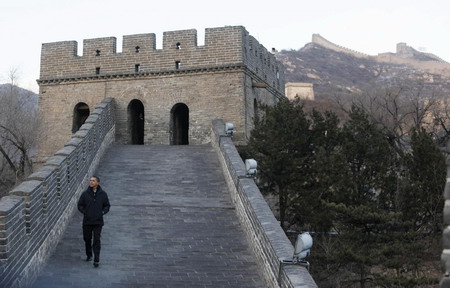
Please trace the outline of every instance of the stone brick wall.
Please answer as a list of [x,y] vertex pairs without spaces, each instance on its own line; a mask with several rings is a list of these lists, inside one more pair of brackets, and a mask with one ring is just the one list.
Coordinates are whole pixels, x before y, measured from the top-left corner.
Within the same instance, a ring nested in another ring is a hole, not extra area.
[[301,266],[287,266],[283,265],[280,270],[280,259],[292,259],[294,248],[277,221],[255,183],[253,179],[246,178],[245,166],[236,149],[232,139],[224,135],[224,124],[223,120],[214,120],[211,135],[211,141],[219,156],[228,186],[239,218],[242,226],[245,227],[246,236],[263,273],[268,287],[317,287],[307,269]]
[[[450,288],[450,157],[447,156],[447,181],[445,186],[444,195],[445,202],[443,214],[444,229],[442,242],[443,250],[441,256],[442,268],[443,272],[443,276],[440,283],[440,287],[446,288]],[[450,143],[450,141],[447,145],[447,147]]]
[[287,82],[285,86],[285,94],[288,99],[293,100],[297,95],[300,99],[313,100],[314,100],[314,94],[313,85],[312,83],[294,82]]
[[325,38],[318,34],[313,34],[312,37],[312,43],[315,43],[332,50],[349,54],[353,55],[354,57],[363,58],[369,58],[373,56],[353,50],[333,43]]
[[[368,58],[380,62],[385,62],[394,64],[409,65],[417,69],[424,70],[434,74],[440,74],[449,77],[450,75],[450,64],[441,59],[437,56],[433,54],[420,52],[422,54],[428,55],[431,58],[435,58],[438,60],[432,61],[426,61],[418,60],[414,58],[405,58],[402,52],[406,47],[406,43],[397,43],[397,53],[385,52],[387,53],[379,53],[378,55],[374,56],[359,52],[333,43],[318,34],[313,34],[312,38],[312,42],[320,45],[324,47],[332,50],[349,54],[359,58]],[[408,46],[409,49],[413,49],[412,48]]]
[[107,98],[96,107],[79,131],[57,152],[36,172],[31,175],[22,183],[0,200],[0,287],[19,288],[31,286],[61,237],[74,211],[80,194],[87,186],[89,177],[93,174],[106,148],[113,142],[115,130],[114,107],[112,98]]
[[156,38],[154,33],[123,36],[122,52],[116,53],[116,38],[110,37],[84,40],[82,57],[77,54],[77,43],[73,41],[46,43],[42,45],[40,78],[38,82],[40,86],[40,100],[39,107],[45,136],[39,147],[39,156],[44,159],[53,153],[71,137],[74,108],[78,103],[84,103],[92,107],[107,97],[115,98],[117,104],[115,112],[117,116],[117,142],[127,144],[130,138],[128,110],[129,102],[136,98],[143,103],[145,115],[144,134],[144,144],[169,144],[171,135],[171,109],[178,103],[186,104],[189,110],[189,144],[201,144],[209,142],[210,120],[218,118],[234,122],[236,126],[236,141],[245,142],[253,126],[255,103],[260,102],[273,105],[284,93],[284,71],[281,63],[241,26],[209,28],[205,30],[205,44],[198,47],[196,30],[188,30],[165,32],[163,36],[163,49],[156,49]]

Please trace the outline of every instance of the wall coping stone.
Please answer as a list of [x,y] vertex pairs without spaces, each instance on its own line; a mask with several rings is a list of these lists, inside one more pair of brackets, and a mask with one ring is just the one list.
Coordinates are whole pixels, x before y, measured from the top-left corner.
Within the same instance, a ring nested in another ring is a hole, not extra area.
[[64,145],[67,146],[72,146],[76,147],[82,142],[82,138],[77,137],[73,137]]
[[73,135],[73,137],[80,138],[85,138],[89,131],[84,129],[80,129],[83,128],[84,125],[87,125],[85,124],[83,124],[81,128]]
[[14,195],[8,195],[3,197],[2,196],[2,201],[0,201],[0,216],[5,216],[11,214],[9,213],[18,207],[16,206],[22,205],[20,204],[24,201],[22,197]]
[[67,157],[65,156],[51,156],[44,164],[44,165],[55,166],[59,166],[62,162],[66,160]]
[[98,107],[97,105],[94,109],[94,111],[90,114],[93,115],[101,115],[102,112],[104,108],[102,107]]
[[84,123],[95,123],[99,117],[99,114],[93,114],[89,115],[89,116]]
[[59,156],[68,156],[76,150],[76,147],[72,146],[67,146],[66,144],[66,146],[56,152],[54,155]]
[[80,127],[79,131],[84,131],[82,130],[88,131],[95,125],[92,123],[85,123]]
[[18,186],[12,189],[9,193],[10,194],[20,196],[29,196],[37,186],[41,185],[42,181],[36,180],[26,180],[18,185]]
[[57,170],[57,168],[52,166],[42,166],[39,170],[31,174],[27,179],[31,180],[35,180],[42,181],[46,179],[46,178]]

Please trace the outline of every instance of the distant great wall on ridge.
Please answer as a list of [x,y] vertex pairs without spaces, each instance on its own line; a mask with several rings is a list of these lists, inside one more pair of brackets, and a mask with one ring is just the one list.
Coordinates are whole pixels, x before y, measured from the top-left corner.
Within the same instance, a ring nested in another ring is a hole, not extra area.
[[439,57],[431,53],[426,53],[418,51],[411,47],[406,45],[406,43],[398,43],[396,53],[387,52],[385,53],[380,53],[375,56],[366,54],[335,44],[318,34],[312,34],[312,43],[314,43],[335,51],[349,54],[355,57],[362,58],[371,59],[378,62],[383,62],[402,65],[407,65],[435,74],[440,74],[444,76],[450,77],[450,64]]

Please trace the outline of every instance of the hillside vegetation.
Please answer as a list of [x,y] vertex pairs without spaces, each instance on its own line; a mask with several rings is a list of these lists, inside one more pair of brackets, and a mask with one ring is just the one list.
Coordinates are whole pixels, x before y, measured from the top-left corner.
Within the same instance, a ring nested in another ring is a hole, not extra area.
[[[329,98],[339,94],[348,94],[361,92],[374,85],[393,85],[398,84],[420,86],[423,91],[422,96],[427,97],[435,94],[450,96],[450,79],[447,73],[436,73],[436,71],[430,71],[427,67],[431,60],[429,54],[416,51],[407,56],[419,62],[424,61],[423,69],[415,65],[399,64],[382,62],[376,57],[356,57],[349,53],[339,52],[314,43],[309,43],[299,50],[283,50],[276,54],[277,59],[283,63],[286,69],[285,74],[286,82],[305,82],[314,84],[314,92],[317,99]],[[450,72],[450,63],[448,68]]]
[[429,53],[421,53],[403,44],[398,55],[386,53],[375,56],[353,53],[322,39],[324,45],[312,42],[297,50],[284,50],[275,54],[284,65],[286,82],[300,82],[313,83],[315,100],[282,101],[274,107],[268,107],[264,119],[257,121],[246,151],[246,158],[258,159],[260,189],[273,198],[272,208],[285,231],[312,231],[315,245],[311,257],[311,272],[319,287],[437,287],[441,274],[439,265],[443,222],[443,192],[446,178],[445,145],[450,138],[450,65]]

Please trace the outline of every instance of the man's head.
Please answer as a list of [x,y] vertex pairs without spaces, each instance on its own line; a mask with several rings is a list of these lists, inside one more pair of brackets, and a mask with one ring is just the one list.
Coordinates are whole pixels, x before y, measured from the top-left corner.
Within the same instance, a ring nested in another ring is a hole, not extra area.
[[90,179],[89,186],[94,189],[96,189],[100,182],[100,181],[99,177],[95,176],[92,176]]

